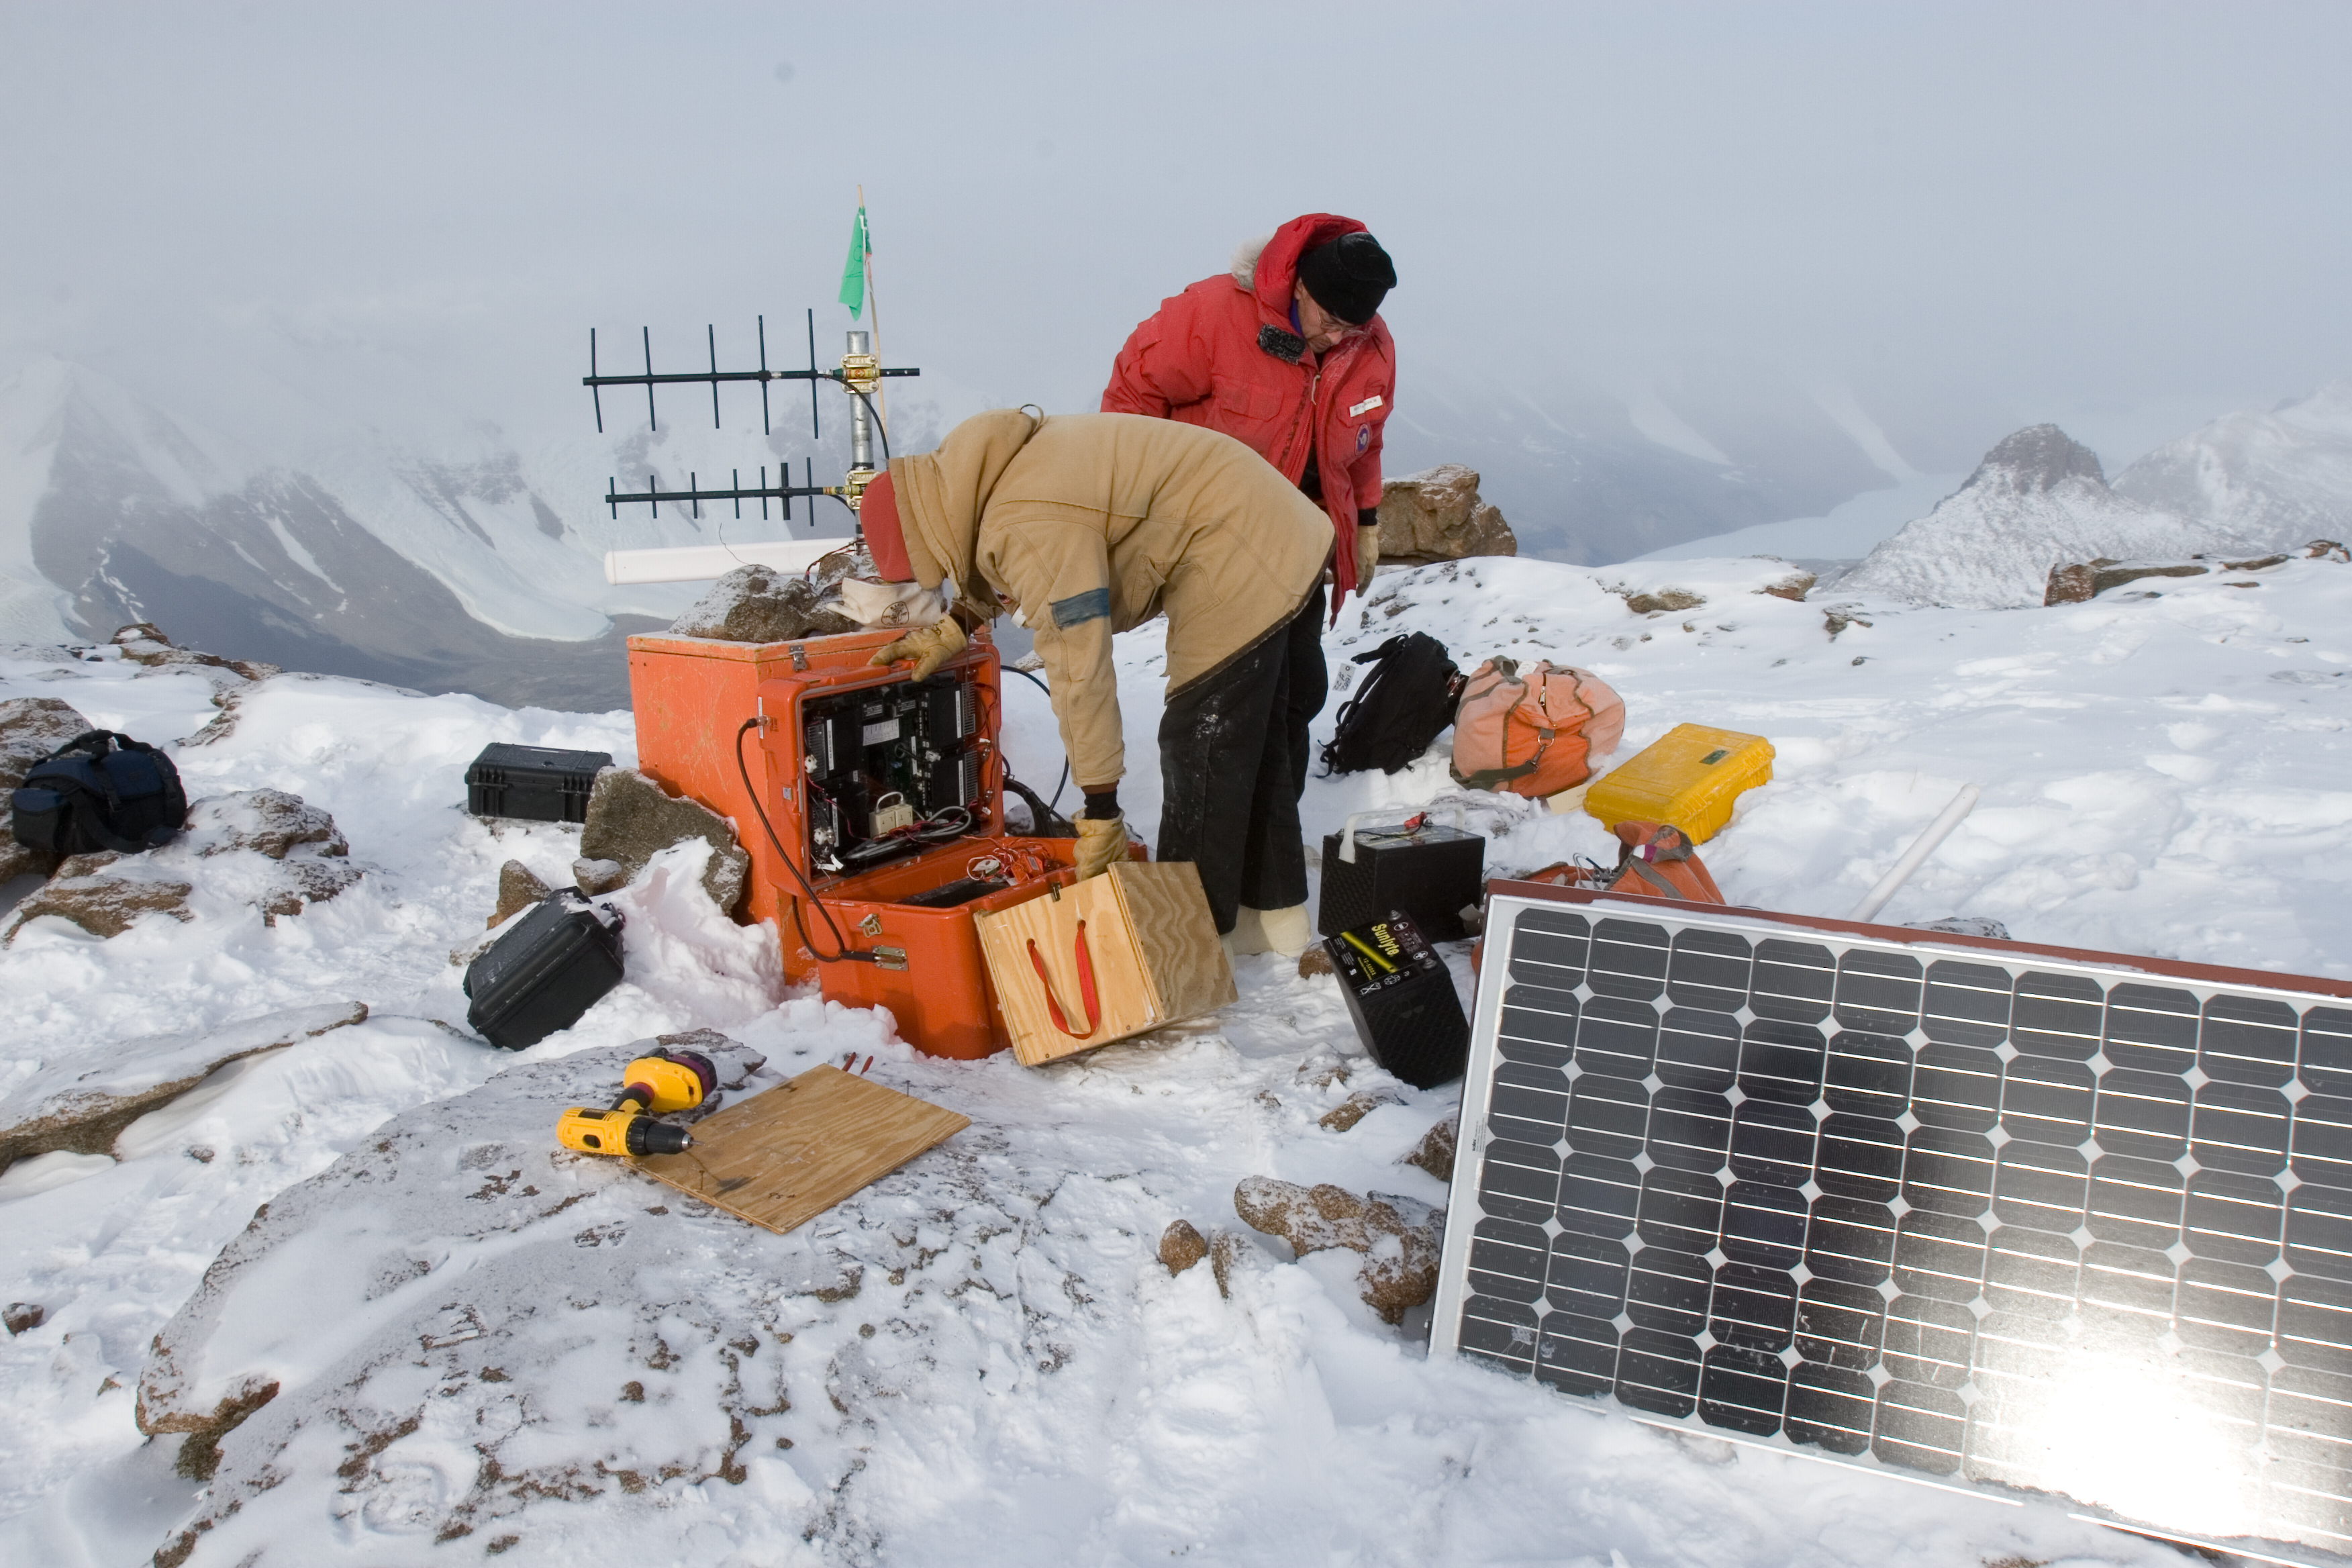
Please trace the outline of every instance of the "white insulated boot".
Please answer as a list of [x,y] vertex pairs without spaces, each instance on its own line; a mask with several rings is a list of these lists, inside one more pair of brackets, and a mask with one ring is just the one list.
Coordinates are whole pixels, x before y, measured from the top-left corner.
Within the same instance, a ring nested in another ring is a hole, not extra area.
[[1304,903],[1277,910],[1255,912],[1263,935],[1264,950],[1276,952],[1286,959],[1295,960],[1315,939]]
[[1269,951],[1260,911],[1245,906],[1238,906],[1235,926],[1220,939],[1230,960]]

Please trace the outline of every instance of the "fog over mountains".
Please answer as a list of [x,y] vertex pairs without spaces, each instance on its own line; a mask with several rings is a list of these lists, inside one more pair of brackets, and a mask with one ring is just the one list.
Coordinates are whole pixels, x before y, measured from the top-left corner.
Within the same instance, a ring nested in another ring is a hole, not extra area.
[[[827,482],[846,465],[846,419],[829,388],[823,441],[809,438],[806,406],[772,396],[772,433],[762,433],[753,395],[730,389],[713,429],[692,386],[667,392],[655,429],[633,397],[608,396],[602,437],[571,365],[551,365],[536,434],[478,422],[396,439],[326,417],[270,447],[267,421],[227,408],[247,428],[229,436],[186,411],[157,405],[86,368],[49,356],[0,386],[0,641],[98,641],[126,622],[152,619],[186,647],[430,690],[466,689],[505,702],[598,710],[626,705],[625,637],[667,624],[699,585],[610,586],[601,570],[605,550],[779,537],[788,525],[721,505],[606,508],[606,484],[719,487],[787,461]],[[2050,426],[2002,441],[1961,490],[1878,548],[1840,589],[1985,607],[2035,602],[2056,560],[2264,549],[2352,531],[2352,382],[2263,413],[2234,413],[2158,447],[2106,483],[2097,456]],[[1846,497],[1893,484],[1906,467],[1864,414],[1792,394],[1767,414],[1721,409],[1704,431],[1655,395],[1631,408],[1589,394],[1544,407],[1530,398],[1445,384],[1406,390],[1389,442],[1391,473],[1448,460],[1479,467],[1531,556],[1601,564],[1781,518],[1823,512]],[[979,396],[941,374],[929,397],[900,385],[893,424],[900,449],[924,449]],[[847,513],[831,501],[789,524],[794,536],[845,532]],[[561,430],[564,397],[577,396],[576,429]]]

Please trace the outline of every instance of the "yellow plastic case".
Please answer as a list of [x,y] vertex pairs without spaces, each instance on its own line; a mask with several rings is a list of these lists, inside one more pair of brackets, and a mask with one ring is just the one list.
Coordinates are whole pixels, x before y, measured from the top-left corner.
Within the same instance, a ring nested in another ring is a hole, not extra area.
[[1590,785],[1583,801],[1585,810],[1610,828],[1625,820],[1654,821],[1679,826],[1695,843],[1708,840],[1728,822],[1739,794],[1770,781],[1774,749],[1764,737],[1685,723]]

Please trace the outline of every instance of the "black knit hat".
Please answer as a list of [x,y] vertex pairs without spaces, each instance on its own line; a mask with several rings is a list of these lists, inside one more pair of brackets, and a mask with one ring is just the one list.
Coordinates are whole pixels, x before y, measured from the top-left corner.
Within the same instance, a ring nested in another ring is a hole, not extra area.
[[1391,258],[1369,233],[1353,231],[1303,253],[1297,266],[1297,278],[1320,308],[1354,326],[1370,321],[1398,280]]

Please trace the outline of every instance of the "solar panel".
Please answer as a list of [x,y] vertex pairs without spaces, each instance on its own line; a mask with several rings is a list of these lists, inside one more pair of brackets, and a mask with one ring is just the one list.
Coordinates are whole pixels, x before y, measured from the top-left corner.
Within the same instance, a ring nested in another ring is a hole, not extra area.
[[2352,984],[1500,882],[1492,891],[1433,1339],[1435,1353],[1469,1357],[1573,1394],[1610,1397],[1649,1420],[1961,1482],[2057,1493],[2122,1521],[2202,1541],[2260,1537],[2352,1555]]

